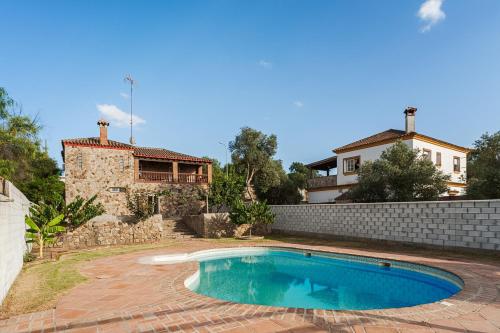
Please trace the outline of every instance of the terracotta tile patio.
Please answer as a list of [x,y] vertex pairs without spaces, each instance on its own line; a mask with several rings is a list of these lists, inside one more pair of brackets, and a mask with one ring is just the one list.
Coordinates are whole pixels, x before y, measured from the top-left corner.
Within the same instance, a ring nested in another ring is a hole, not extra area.
[[49,332],[227,332],[235,333],[240,332],[357,332],[368,333],[385,332],[500,332],[500,260],[488,262],[465,256],[461,259],[434,254],[432,259],[413,254],[405,255],[373,250],[320,245],[308,245],[279,242],[267,242],[258,246],[279,245],[380,257],[426,264],[444,268],[461,276],[465,283],[465,289],[444,303],[438,302],[426,305],[397,309],[362,311],[333,311],[297,309],[239,304],[212,299],[192,292],[184,287],[184,280],[196,271],[197,263],[156,266],[144,265],[137,262],[138,258],[146,255],[188,252],[217,247],[248,246],[249,243],[226,243],[194,239],[179,241],[175,246],[100,259],[87,263],[81,272],[90,278],[89,282],[78,286],[60,298],[55,309],[13,317],[0,322],[0,332],[44,333]]

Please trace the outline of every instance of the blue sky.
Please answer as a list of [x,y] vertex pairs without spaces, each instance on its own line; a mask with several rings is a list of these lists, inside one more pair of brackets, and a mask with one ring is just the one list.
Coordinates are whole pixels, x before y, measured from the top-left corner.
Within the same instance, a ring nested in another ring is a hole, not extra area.
[[500,131],[500,0],[463,0],[297,1],[293,0],[229,1],[0,1],[2,40],[0,44],[0,84],[21,104],[25,113],[39,116],[44,126],[43,138],[47,140],[50,154],[60,162],[61,138],[98,136],[96,123],[103,110],[111,122],[110,138],[127,142],[129,131],[119,110],[128,111],[127,87],[122,78],[130,72],[138,82],[134,96],[134,111],[144,122],[135,127],[136,144],[144,146],[159,146],[194,155],[208,155],[224,161],[224,148],[217,143],[231,141],[242,126],[249,126],[278,136],[279,144],[278,156],[287,167],[293,161],[309,162],[330,156],[333,148],[389,128],[404,129],[403,110],[408,105],[417,106],[417,132],[469,147],[482,133]]

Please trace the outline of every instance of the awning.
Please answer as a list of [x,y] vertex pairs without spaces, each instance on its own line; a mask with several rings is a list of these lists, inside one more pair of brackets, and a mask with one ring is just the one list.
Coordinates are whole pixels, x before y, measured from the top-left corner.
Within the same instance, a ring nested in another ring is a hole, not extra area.
[[332,156],[334,157],[327,158],[316,162],[312,162],[312,163],[306,165],[309,169],[326,171],[335,168],[337,168],[337,156]]

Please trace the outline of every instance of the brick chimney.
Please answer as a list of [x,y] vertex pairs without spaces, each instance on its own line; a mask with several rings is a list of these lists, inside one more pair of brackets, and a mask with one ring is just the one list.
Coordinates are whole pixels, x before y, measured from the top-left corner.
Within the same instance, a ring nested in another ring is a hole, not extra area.
[[97,122],[97,124],[99,127],[100,133],[99,140],[101,145],[108,145],[108,136],[107,129],[109,125],[109,122],[108,122],[102,118]]
[[404,112],[405,114],[405,129],[406,133],[411,133],[415,132],[415,114],[417,110],[417,108],[413,107],[407,107]]

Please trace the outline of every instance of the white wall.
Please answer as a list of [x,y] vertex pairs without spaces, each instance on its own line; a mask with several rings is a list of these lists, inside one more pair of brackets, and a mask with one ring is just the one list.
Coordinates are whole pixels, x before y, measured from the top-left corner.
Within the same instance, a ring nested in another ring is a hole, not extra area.
[[[423,149],[427,149],[431,151],[431,159],[433,163],[436,163],[436,152],[441,152],[441,167],[437,168],[443,172],[443,173],[451,176],[450,181],[465,184],[466,174],[466,166],[467,162],[465,153],[454,150],[440,146],[430,143],[418,140],[412,140],[412,149],[418,149],[422,154]],[[459,173],[455,173],[453,169],[453,156],[460,157],[460,165],[461,169]],[[465,191],[465,187],[456,187],[450,186],[450,189],[457,190],[463,195]]]
[[[353,151],[338,154],[337,163],[337,184],[339,185],[352,184],[357,182],[357,175],[343,175],[343,169],[344,160],[351,157],[360,156],[361,164],[367,161],[374,161],[380,158],[383,151],[392,146],[392,143],[378,146],[370,147]],[[410,148],[412,145],[409,139],[402,142],[406,143]]]
[[0,194],[0,304],[7,294],[12,284],[21,270],[23,265],[23,256],[26,250],[25,235],[25,226],[24,217],[28,212],[30,203],[22,193],[9,182],[6,182],[6,195]]
[[308,194],[308,202],[311,203],[321,203],[334,202],[336,198],[342,194],[343,193],[338,190],[326,190],[322,191],[309,191]]

